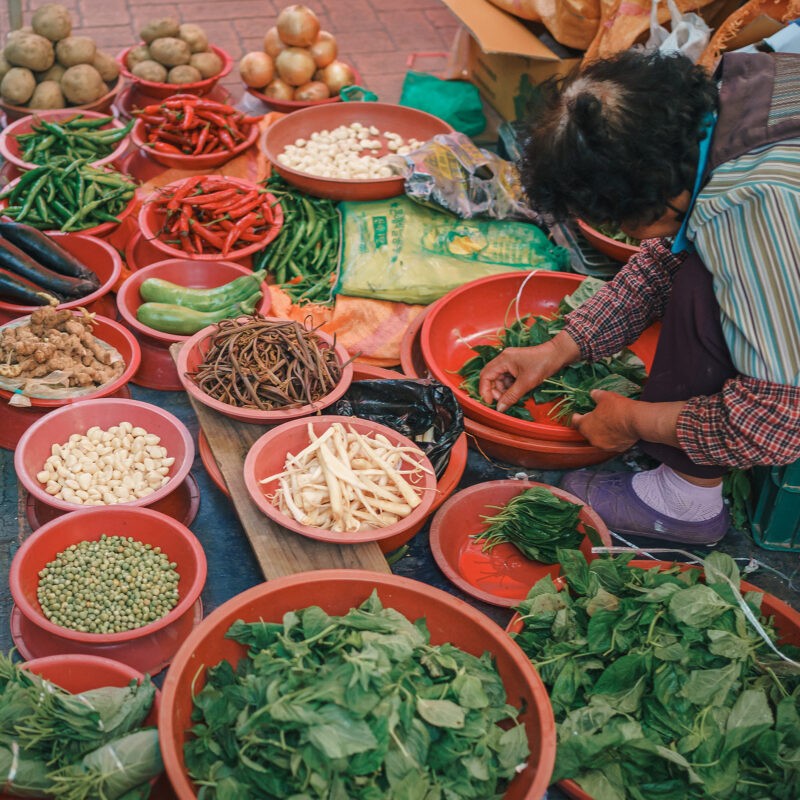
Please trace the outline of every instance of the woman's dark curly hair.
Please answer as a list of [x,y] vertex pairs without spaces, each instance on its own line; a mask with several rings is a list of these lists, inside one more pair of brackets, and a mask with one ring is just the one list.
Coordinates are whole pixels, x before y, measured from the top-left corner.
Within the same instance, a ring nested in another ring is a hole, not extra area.
[[609,59],[596,61],[558,83],[555,79],[542,85],[537,106],[533,109],[524,146],[521,168],[522,183],[534,209],[560,220],[574,215],[597,224],[611,223],[648,224],[665,214],[666,202],[693,187],[699,146],[708,115],[717,109],[718,94],[715,82],[703,68],[695,66],[686,57],[628,50]]

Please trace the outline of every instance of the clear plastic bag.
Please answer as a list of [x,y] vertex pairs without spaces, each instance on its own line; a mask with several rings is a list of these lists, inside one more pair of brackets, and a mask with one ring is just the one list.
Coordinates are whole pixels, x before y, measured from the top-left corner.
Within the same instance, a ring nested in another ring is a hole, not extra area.
[[658,50],[664,53],[680,52],[696,64],[709,42],[711,34],[710,28],[700,16],[694,13],[682,14],[674,0],[666,0],[671,16],[671,31],[660,25],[658,21],[658,8],[660,0],[653,0],[651,13],[650,36],[645,46],[646,50]]

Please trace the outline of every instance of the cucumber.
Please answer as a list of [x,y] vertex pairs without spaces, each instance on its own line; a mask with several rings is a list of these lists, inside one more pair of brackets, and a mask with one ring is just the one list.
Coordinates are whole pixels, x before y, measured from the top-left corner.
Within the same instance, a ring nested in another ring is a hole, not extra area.
[[27,280],[46,291],[50,291],[69,298],[77,298],[85,296],[95,291],[97,286],[89,281],[66,276],[50,270],[43,266],[26,253],[9,241],[0,240],[0,266],[13,273]]
[[189,336],[223,319],[252,314],[262,295],[258,290],[245,300],[214,311],[200,311],[179,305],[156,302],[146,302],[139,306],[136,315],[139,322],[146,326],[165,333]]
[[38,230],[26,224],[10,222],[0,223],[0,235],[26,253],[43,266],[62,275],[84,280],[93,284],[95,289],[100,287],[100,281],[97,275],[70,253],[45,234]]

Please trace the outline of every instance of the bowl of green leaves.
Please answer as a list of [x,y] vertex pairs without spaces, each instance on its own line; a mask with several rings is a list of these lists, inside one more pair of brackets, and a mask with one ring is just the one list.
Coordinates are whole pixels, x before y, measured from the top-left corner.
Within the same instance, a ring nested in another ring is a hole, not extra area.
[[580,219],[576,219],[576,223],[580,231],[593,247],[602,253],[617,261],[625,263],[634,255],[640,251],[640,241],[623,233],[619,228],[613,225],[606,225],[595,228]]

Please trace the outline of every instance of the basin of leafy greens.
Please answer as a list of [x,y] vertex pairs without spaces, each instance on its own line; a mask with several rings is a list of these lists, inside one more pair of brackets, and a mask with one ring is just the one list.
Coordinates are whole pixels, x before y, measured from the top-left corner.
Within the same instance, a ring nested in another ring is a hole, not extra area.
[[[562,550],[558,556],[569,589],[561,592],[549,576],[536,584],[518,609],[523,628],[513,636],[532,661],[548,689],[557,724],[557,754],[553,780],[573,779],[594,800],[712,800],[796,800],[800,795],[800,672],[797,665],[779,658],[752,625],[740,603],[759,617],[762,593],[740,591],[739,572],[732,558],[716,551],[704,560],[705,584],[698,569],[629,567],[630,556],[596,559],[588,564],[580,551]],[[796,662],[800,649],[781,644],[781,651]],[[759,623],[773,641],[776,633],[762,615]]]
[[375,591],[363,604],[341,616],[330,616],[316,605],[284,615],[282,623],[236,621],[226,636],[250,648],[234,669],[226,660],[207,670],[205,686],[194,696],[192,736],[184,746],[185,764],[198,789],[198,800],[246,798],[309,800],[448,800],[501,798],[510,780],[529,755],[526,730],[517,719],[520,710],[506,703],[505,689],[488,653],[478,658],[449,644],[432,646],[423,619],[413,623],[396,610],[383,607]]

